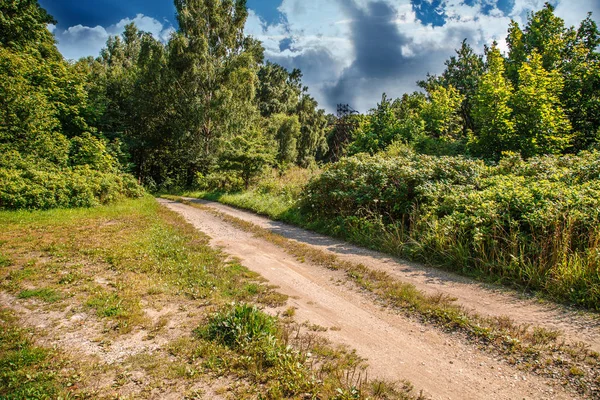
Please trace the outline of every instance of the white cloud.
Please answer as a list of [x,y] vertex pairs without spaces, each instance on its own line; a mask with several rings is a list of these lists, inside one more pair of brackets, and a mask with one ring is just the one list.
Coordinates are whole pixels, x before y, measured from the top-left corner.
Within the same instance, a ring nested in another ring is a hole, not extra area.
[[171,25],[167,26],[153,18],[139,14],[133,19],[127,18],[123,19],[117,23],[106,28],[101,26],[91,27],[80,25],[72,26],[65,30],[62,30],[53,25],[49,25],[48,29],[54,34],[57,40],[59,49],[65,58],[76,60],[82,57],[91,56],[96,57],[105,46],[107,40],[110,36],[114,36],[122,34],[127,24],[134,22],[139,30],[151,33],[156,39],[166,42],[175,30]]
[[[355,90],[356,107],[363,111],[375,105],[384,90],[392,97],[401,96],[404,92],[416,90],[416,80],[425,78],[426,73],[441,73],[444,68],[444,61],[454,54],[465,37],[476,52],[482,53],[484,45],[497,41],[502,50],[506,50],[505,38],[510,20],[514,19],[523,27],[530,12],[540,10],[547,0],[515,0],[513,9],[507,17],[496,5],[496,0],[482,0],[469,7],[464,0],[445,0],[446,23],[442,26],[425,25],[418,19],[409,0],[354,0],[363,11],[371,2],[382,1],[392,6],[396,11],[395,22],[400,34],[408,40],[399,44],[406,68],[395,77],[382,80],[377,77],[362,77],[356,79]],[[351,39],[354,19],[343,10],[351,0],[324,1],[320,0],[282,0],[279,10],[287,19],[287,24],[268,25],[252,11],[245,30],[265,43],[266,57],[289,68],[303,67],[304,81],[322,106],[333,109],[323,88],[343,77],[343,71],[356,61],[355,50]],[[600,2],[588,0],[558,0],[555,13],[566,21],[567,26],[578,24],[591,10],[597,22],[600,15]],[[280,50],[280,41],[286,38],[292,38],[292,44]],[[481,11],[484,3],[492,7],[486,15]],[[310,68],[313,64],[319,68]]]
[[[425,25],[418,19],[409,0],[353,0],[362,11],[367,10],[370,3],[384,2],[393,7],[395,14],[392,18],[403,41],[398,44],[403,64],[398,76],[385,78],[362,76],[357,78],[354,98],[360,99],[360,104],[355,106],[363,111],[375,105],[384,90],[393,98],[416,89],[415,81],[424,78],[427,72],[435,74],[443,71],[445,60],[451,57],[466,37],[475,51],[481,53],[484,45],[490,45],[495,39],[502,50],[506,50],[505,39],[510,19],[515,20],[522,26],[526,23],[527,13],[540,9],[547,0],[515,0],[513,9],[507,16],[495,6],[486,15],[482,13],[482,4],[495,5],[497,0],[479,0],[471,7],[462,0],[445,0],[446,23],[442,26]],[[285,18],[274,24],[268,24],[250,9],[245,32],[263,42],[266,58],[290,68],[302,68],[304,75],[304,82],[321,105],[333,110],[326,89],[344,78],[344,71],[356,62],[357,56],[352,34],[356,23],[355,17],[348,12],[348,6],[352,0],[282,0],[278,10]],[[174,27],[139,13],[133,18],[126,18],[108,27],[89,27],[78,25],[64,30],[49,24],[48,29],[55,34],[60,50],[66,58],[75,59],[88,55],[97,56],[110,35],[121,35],[126,24],[133,22],[142,30],[150,33],[165,43],[174,31]],[[600,2],[589,0],[558,0],[555,13],[564,19],[567,25],[577,25],[591,10],[597,22],[600,15]]]
[[555,13],[564,19],[566,26],[574,26],[578,28],[581,21],[586,18],[588,12],[593,12],[592,16],[597,23],[600,17],[600,2],[588,0],[564,0],[555,8]]

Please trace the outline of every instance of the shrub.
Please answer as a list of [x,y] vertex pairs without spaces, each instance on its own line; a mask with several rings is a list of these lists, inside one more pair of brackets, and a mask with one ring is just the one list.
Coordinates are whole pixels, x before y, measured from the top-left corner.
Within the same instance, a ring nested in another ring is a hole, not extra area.
[[254,306],[246,304],[237,304],[214,314],[202,334],[206,338],[219,342],[233,348],[244,347],[254,341],[258,341],[270,337],[274,337],[276,330],[275,319],[264,313]]
[[0,167],[0,209],[43,209],[77,207],[89,207],[112,202],[125,197],[140,197],[144,191],[131,176],[114,172],[103,172],[89,168],[89,166],[81,166],[73,168],[61,168],[31,164],[20,168],[10,168]]
[[400,150],[395,155],[359,156],[345,159],[331,166],[308,184],[300,205],[302,213],[313,221],[333,221],[334,226],[329,229],[365,244],[382,247],[394,253],[474,274],[484,274],[502,278],[529,288],[538,289],[557,298],[597,309],[600,303],[600,277],[598,273],[600,245],[600,152],[586,152],[579,155],[535,157],[527,161],[509,153],[495,166],[487,166],[482,162],[459,157],[433,157]]

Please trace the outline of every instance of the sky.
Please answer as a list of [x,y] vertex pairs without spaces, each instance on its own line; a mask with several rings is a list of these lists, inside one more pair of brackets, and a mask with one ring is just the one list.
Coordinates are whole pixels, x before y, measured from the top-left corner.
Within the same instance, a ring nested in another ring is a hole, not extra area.
[[[547,0],[248,0],[249,16],[245,29],[246,33],[262,41],[267,59],[280,64],[289,69],[298,68],[303,72],[303,81],[312,96],[329,112],[333,112],[339,102],[349,105],[363,113],[376,106],[383,92],[393,98],[418,89],[416,81],[424,79],[427,73],[438,74],[444,70],[444,61],[453,55],[465,38],[478,54],[483,52],[483,47],[497,41],[502,49],[506,49],[505,39],[511,18],[523,26],[529,13],[541,9]],[[121,34],[128,23],[134,21],[140,30],[148,31],[165,43],[176,28],[175,9],[172,0],[40,0],[40,4],[52,14],[58,23],[48,27],[56,35],[59,50],[69,59],[98,55],[109,36]],[[552,0],[557,15],[564,19],[567,26],[578,26],[590,11],[595,21],[600,24],[600,0]]]

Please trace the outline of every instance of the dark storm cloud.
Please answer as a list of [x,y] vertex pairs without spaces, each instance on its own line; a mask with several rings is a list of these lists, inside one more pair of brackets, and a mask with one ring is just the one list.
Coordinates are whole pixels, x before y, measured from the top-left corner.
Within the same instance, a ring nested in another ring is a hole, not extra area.
[[423,49],[421,54],[415,54],[410,57],[402,56],[402,46],[409,46],[413,43],[412,39],[399,31],[396,23],[397,11],[390,4],[383,1],[371,2],[366,9],[359,8],[354,2],[344,2],[344,8],[351,20],[351,39],[354,50],[355,59],[349,67],[344,70],[336,83],[328,85],[323,91],[328,109],[334,109],[337,103],[347,103],[359,111],[364,112],[375,106],[374,99],[379,99],[383,92],[395,97],[417,89],[416,81],[425,78],[427,71],[435,73],[439,70],[448,54]]
[[386,2],[380,1],[369,3],[366,9],[359,8],[354,2],[342,2],[344,10],[351,19],[351,39],[354,50],[355,59],[351,65],[344,70],[337,83],[326,89],[327,101],[329,108],[334,108],[336,103],[348,103],[357,107],[357,97],[362,96],[361,87],[367,82],[377,87],[402,73],[405,65],[401,47],[411,43],[411,39],[400,33],[394,21],[397,16],[396,10]]
[[[338,103],[349,104],[360,112],[365,112],[374,107],[384,91],[389,97],[399,97],[405,93],[420,89],[415,82],[425,79],[427,73],[438,74],[444,70],[444,61],[455,53],[447,47],[441,48],[431,43],[415,45],[413,39],[399,31],[396,21],[398,12],[388,3],[380,0],[369,4],[367,8],[360,8],[354,2],[344,3],[344,9],[352,21],[350,29],[355,58],[351,65],[344,70],[337,81],[324,87],[325,106],[333,111]],[[459,43],[465,38],[471,43],[477,43],[480,39],[475,29],[445,28],[444,33],[446,43]],[[403,56],[402,47],[410,48],[409,54]]]

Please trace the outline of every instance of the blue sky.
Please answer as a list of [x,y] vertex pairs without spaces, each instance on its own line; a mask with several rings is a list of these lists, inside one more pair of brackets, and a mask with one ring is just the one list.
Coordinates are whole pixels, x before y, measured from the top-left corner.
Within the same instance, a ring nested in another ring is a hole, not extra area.
[[[246,33],[260,39],[265,47],[267,58],[288,68],[300,68],[304,74],[304,82],[323,108],[333,111],[337,102],[349,103],[356,109],[366,111],[377,103],[384,91],[393,98],[417,89],[415,81],[424,78],[427,72],[439,73],[445,68],[443,64],[465,38],[478,53],[495,39],[503,47],[509,22],[512,18],[523,25],[528,13],[542,8],[545,0],[248,0],[249,16],[246,26]],[[40,0],[40,4],[57,19],[57,25],[49,27],[56,36],[60,50],[66,58],[73,59],[88,55],[97,56],[109,36],[121,34],[127,22],[135,22],[138,27],[165,42],[176,28],[175,10],[172,0]],[[552,0],[557,15],[564,19],[567,25],[577,25],[591,10],[597,23],[600,15],[600,0]]]

